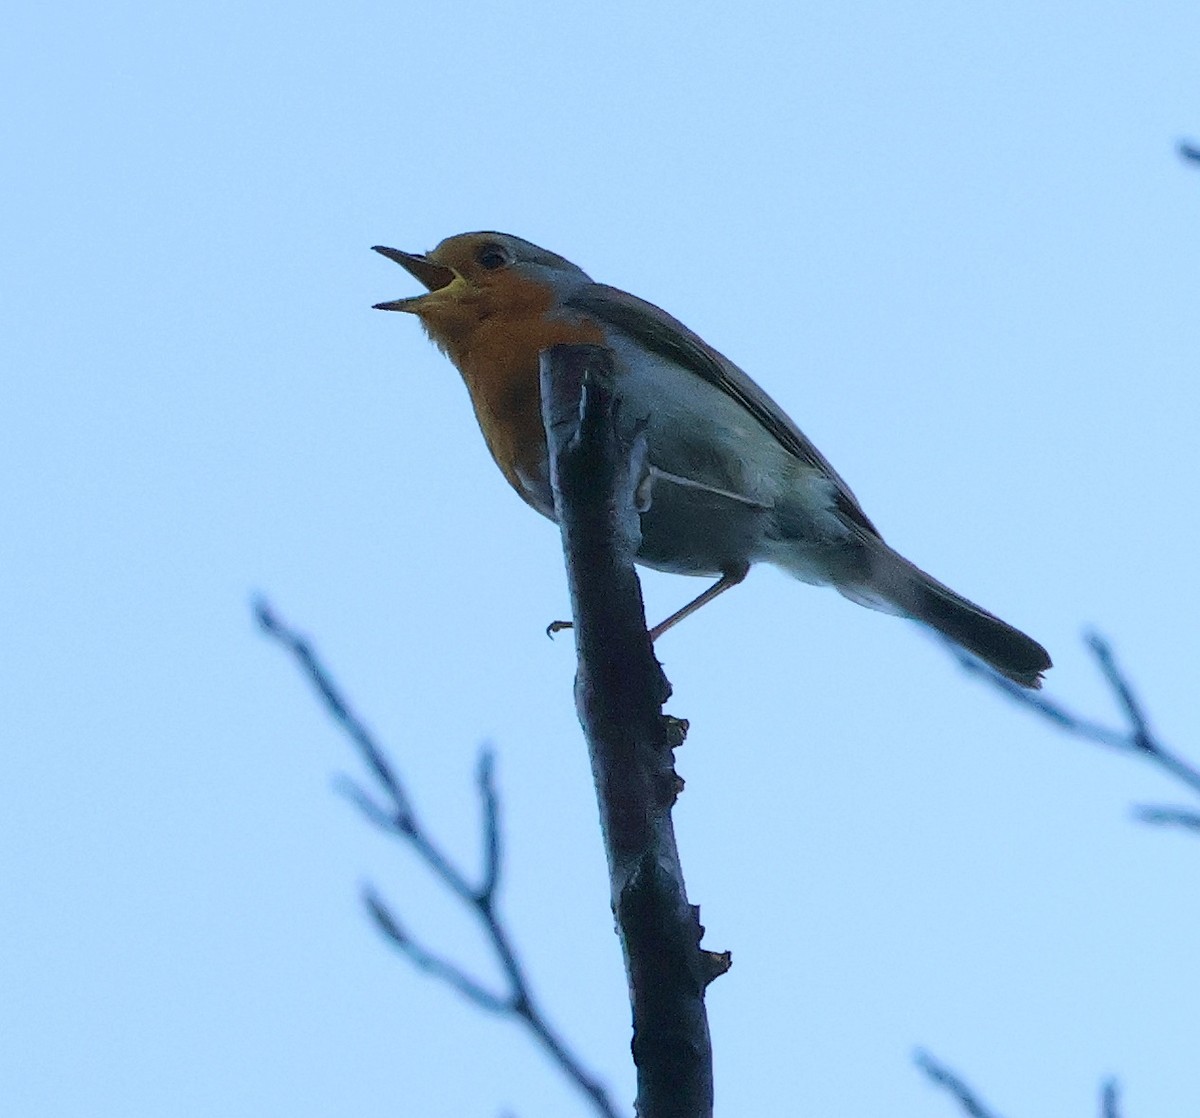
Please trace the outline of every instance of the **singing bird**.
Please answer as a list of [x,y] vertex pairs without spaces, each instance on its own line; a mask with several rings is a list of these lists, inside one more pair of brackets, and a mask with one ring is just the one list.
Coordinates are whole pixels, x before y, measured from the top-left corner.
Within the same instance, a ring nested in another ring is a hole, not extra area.
[[424,255],[376,245],[374,250],[401,265],[427,289],[420,295],[377,304],[377,309],[412,313],[460,372],[467,386],[479,425],[493,457],[511,486],[534,509],[553,520],[554,508],[540,405],[539,352],[558,343],[605,345],[613,354],[620,417],[644,427],[649,459],[648,503],[641,515],[639,562],[658,570],[715,578],[715,584],[652,631],[654,637],[743,579],[752,563],[769,562],[810,583],[832,586],[852,601],[923,622],[1025,688],[1037,688],[1052,660],[1039,643],[938,582],[887,545],[843,479],[789,417],[747,374],[658,306],[594,280],[567,259],[510,234],[477,231],[450,237]]

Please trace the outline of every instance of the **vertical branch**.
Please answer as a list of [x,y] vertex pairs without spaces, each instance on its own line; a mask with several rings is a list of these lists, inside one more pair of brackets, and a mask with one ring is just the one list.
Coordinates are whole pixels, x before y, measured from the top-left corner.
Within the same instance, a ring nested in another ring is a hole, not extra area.
[[1101,1118],[1121,1118],[1119,1088],[1116,1079],[1108,1079],[1102,1087],[1101,1110]]
[[670,813],[679,788],[671,749],[680,741],[679,721],[662,716],[662,705],[671,692],[647,633],[639,583],[632,563],[641,539],[635,496],[645,470],[645,444],[639,433],[629,434],[636,417],[621,417],[613,388],[612,353],[596,346],[556,346],[541,355],[541,395],[556,513],[562,531],[577,648],[576,704],[589,748],[610,875],[611,897],[629,982],[633,1021],[633,1053],[637,1071],[639,1118],[710,1118],[713,1095],[711,1051],[704,1001],[705,985],[728,965],[728,958],[701,951],[698,910],[688,904]]

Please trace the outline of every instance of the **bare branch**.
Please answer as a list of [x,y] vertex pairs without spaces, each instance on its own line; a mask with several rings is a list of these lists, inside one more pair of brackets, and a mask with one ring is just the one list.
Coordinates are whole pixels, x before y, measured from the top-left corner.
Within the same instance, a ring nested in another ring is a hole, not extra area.
[[1182,158],[1200,163],[1200,147],[1192,143],[1185,141],[1181,141],[1178,146],[1178,151]]
[[933,1083],[943,1088],[957,1100],[963,1112],[973,1118],[1000,1118],[997,1114],[984,1105],[965,1082],[924,1050],[919,1050],[915,1053],[914,1061]]
[[[1033,711],[1068,734],[1110,748],[1144,757],[1196,793],[1200,795],[1200,771],[1166,746],[1151,729],[1145,709],[1128,677],[1117,663],[1111,645],[1105,638],[1093,633],[1086,636],[1086,642],[1128,723],[1125,729],[1115,729],[1077,714],[1043,693],[1028,691],[995,674],[992,670],[968,655],[956,653],[956,658],[965,670],[983,678],[1013,701]],[[1196,813],[1172,809],[1142,808],[1136,812],[1137,817],[1147,822],[1172,823],[1191,827]]]
[[262,629],[288,650],[313,685],[330,714],[352,740],[391,802],[384,807],[348,778],[338,780],[338,790],[349,798],[372,823],[404,840],[438,880],[465,904],[480,922],[509,987],[504,994],[496,994],[457,965],[416,941],[371,887],[364,889],[364,902],[381,933],[417,967],[444,982],[480,1009],[521,1022],[561,1071],[585,1095],[600,1118],[617,1118],[619,1113],[601,1082],[590,1073],[551,1026],[535,1000],[527,977],[514,949],[510,932],[497,914],[496,906],[501,867],[498,797],[495,790],[493,757],[486,750],[480,759],[477,781],[483,806],[484,867],[481,884],[476,887],[439,847],[419,821],[409,795],[377,740],[348,704],[307,640],[283,623],[265,601],[255,604],[255,614]]
[[669,812],[680,787],[671,749],[680,741],[679,722],[661,714],[670,688],[652,652],[634,560],[641,538],[635,496],[646,469],[645,442],[634,417],[617,415],[611,351],[595,346],[557,346],[541,354],[541,394],[556,515],[562,532],[577,649],[576,703],[589,748],[610,875],[611,897],[628,976],[634,1026],[633,1051],[638,1077],[638,1118],[708,1118],[713,1106],[711,1050],[704,1004],[704,987],[728,962],[701,950],[698,911],[688,903]]

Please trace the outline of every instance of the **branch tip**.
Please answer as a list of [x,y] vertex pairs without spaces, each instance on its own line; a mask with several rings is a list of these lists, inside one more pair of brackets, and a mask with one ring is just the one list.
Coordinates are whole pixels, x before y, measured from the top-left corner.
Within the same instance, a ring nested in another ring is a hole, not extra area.
[[402,948],[406,947],[412,942],[411,937],[402,927],[390,909],[370,884],[362,888],[362,899],[375,923],[384,934]]
[[923,1049],[918,1049],[914,1054],[914,1062],[934,1084],[944,1089],[956,1099],[966,1114],[972,1118],[1000,1118],[993,1111],[989,1110],[962,1079],[933,1057],[930,1053]]
[[1133,810],[1133,815],[1143,823],[1166,826],[1176,826],[1200,832],[1200,813],[1188,809],[1162,806],[1138,805]]
[[481,828],[483,839],[483,867],[481,884],[475,895],[476,904],[489,911],[494,903],[502,872],[502,850],[499,817],[499,800],[495,785],[495,756],[490,748],[485,747],[480,754],[477,769],[477,783],[481,806]]
[[1101,1112],[1102,1118],[1120,1118],[1119,1082],[1114,1078],[1110,1078],[1102,1085],[1101,1106]]
[[274,633],[278,631],[278,622],[269,601],[263,595],[256,595],[252,600],[252,610],[255,618],[260,628],[269,633]]

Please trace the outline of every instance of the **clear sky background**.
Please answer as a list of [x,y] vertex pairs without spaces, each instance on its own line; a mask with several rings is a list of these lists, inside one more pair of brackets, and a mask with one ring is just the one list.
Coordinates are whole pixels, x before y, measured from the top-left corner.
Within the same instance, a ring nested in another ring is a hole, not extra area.
[[[1037,636],[1055,655],[1048,691],[1101,717],[1117,717],[1079,636],[1091,624],[1111,636],[1166,740],[1200,756],[1197,451],[1200,296],[1200,169],[1177,158],[1176,141],[1200,133],[1200,5],[1177,3],[440,4],[64,3],[10,11],[0,40],[3,293],[0,338],[0,676],[5,712],[0,768],[0,1111],[24,1117],[586,1114],[520,1031],[467,1007],[389,950],[360,911],[359,883],[373,880],[417,932],[491,973],[472,926],[332,789],[335,774],[360,770],[287,658],[251,624],[255,592],[313,637],[353,700],[391,746],[432,829],[469,864],[479,847],[471,776],[481,742],[496,746],[509,850],[504,906],[547,1010],[623,1102],[632,1099],[627,1007],[585,750],[572,709],[573,645],[542,630],[568,609],[557,532],[512,495],[487,455],[457,375],[410,319],[369,309],[417,286],[370,244],[425,250],[452,232],[489,227],[522,235],[669,309],[758,378],[833,461],[891,542],[948,583]],[[677,713],[693,723],[678,764],[688,786],[675,815],[686,872],[714,949],[732,949],[735,967],[710,990],[719,1113],[931,1117],[957,1112],[910,1064],[918,1045],[960,1070],[1006,1118],[1096,1114],[1100,1080],[1119,1076],[1129,1118],[1200,1115],[1198,840],[1131,821],[1131,804],[1187,801],[1151,768],[1064,738],[971,678],[918,628],[763,570],[660,643]],[[693,580],[647,575],[648,612],[657,619],[698,590]]]

